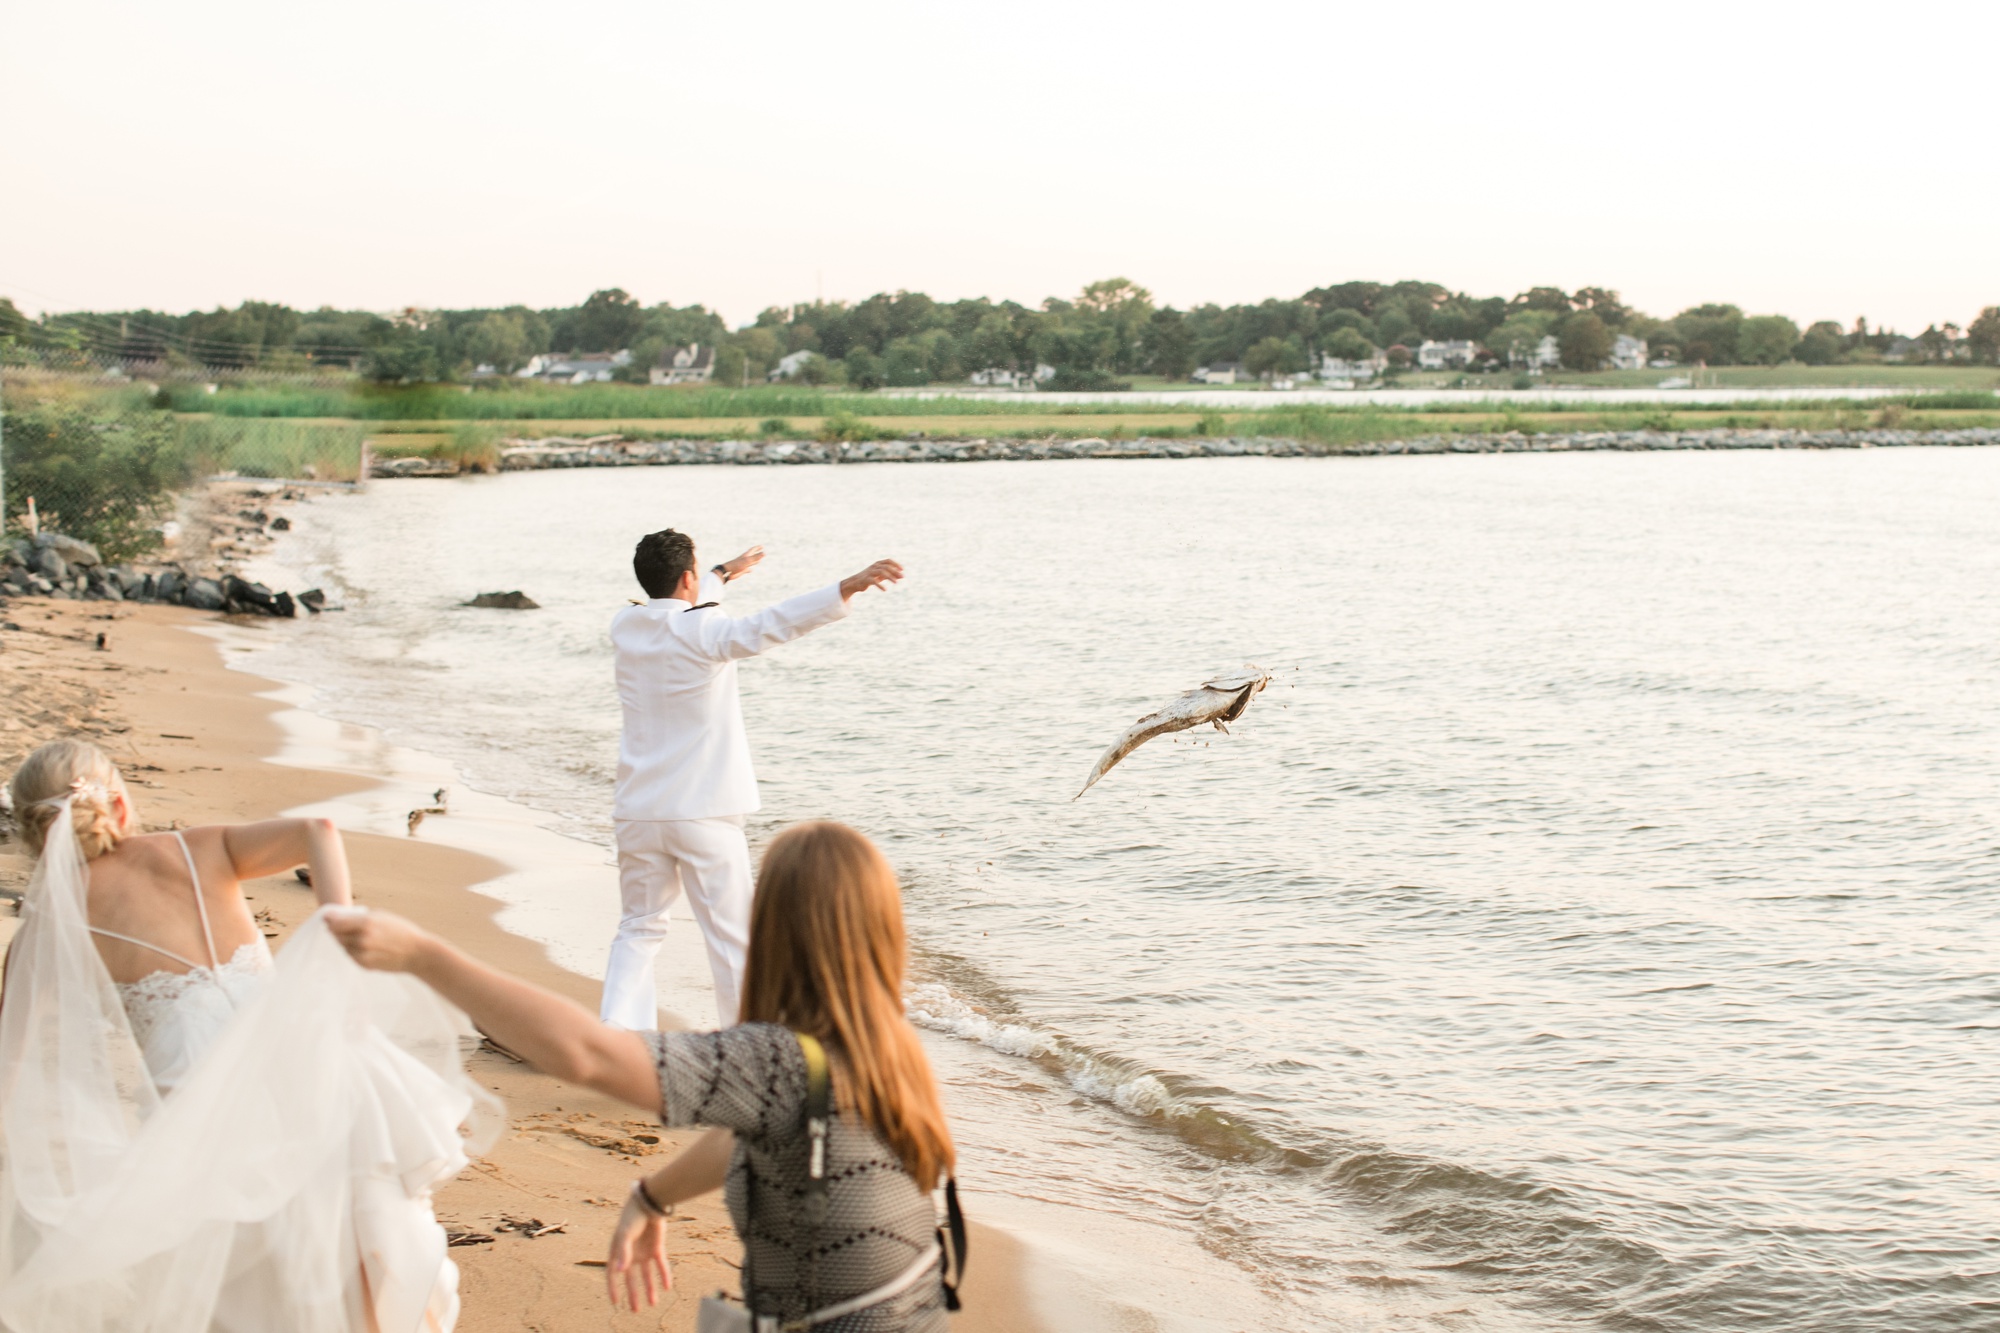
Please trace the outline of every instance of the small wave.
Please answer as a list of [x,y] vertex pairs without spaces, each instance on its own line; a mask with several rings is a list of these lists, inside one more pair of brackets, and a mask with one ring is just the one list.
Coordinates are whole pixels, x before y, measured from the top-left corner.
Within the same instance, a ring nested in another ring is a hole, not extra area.
[[[1129,1059],[1093,1051],[1004,1010],[1004,1001],[982,1003],[946,981],[926,980],[912,986],[906,995],[906,1013],[916,1025],[976,1043],[1006,1055],[1031,1060],[1081,1097],[1117,1111],[1214,1159],[1287,1171],[1324,1167],[1331,1159],[1329,1155],[1280,1144],[1250,1125],[1226,1114],[1208,1100],[1175,1088],[1180,1079],[1169,1072],[1149,1069]],[[933,958],[930,962],[965,971],[962,961]],[[1204,1085],[1203,1091],[1227,1097],[1227,1090]]]
[[914,987],[906,998],[908,1016],[918,1025],[983,1045],[1002,1053],[1031,1059],[1051,1054],[1055,1048],[1054,1039],[1024,1024],[996,1020],[955,995],[942,983],[930,983]]
[[1032,1060],[1055,1073],[1076,1093],[1139,1118],[1156,1121],[1171,1121],[1197,1116],[1205,1109],[1176,1095],[1158,1073],[1138,1068],[1129,1062],[1084,1051],[1054,1034],[1013,1018],[999,1017],[942,982],[932,981],[913,986],[906,997],[906,1009],[912,1021],[923,1027],[977,1043],[1004,1054]]

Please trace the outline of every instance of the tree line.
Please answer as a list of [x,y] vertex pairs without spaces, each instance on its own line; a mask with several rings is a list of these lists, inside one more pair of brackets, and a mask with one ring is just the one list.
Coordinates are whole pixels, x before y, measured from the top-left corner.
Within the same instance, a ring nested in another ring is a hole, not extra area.
[[1987,306],[1967,327],[1936,323],[1911,339],[1863,320],[1799,325],[1786,315],[1750,315],[1734,304],[1702,304],[1662,319],[1631,308],[1614,289],[1537,287],[1510,297],[1474,297],[1430,282],[1347,282],[1247,305],[1160,306],[1147,289],[1123,277],[1091,283],[1073,298],[1048,297],[1038,307],[983,298],[945,302],[914,292],[881,293],[855,303],[822,301],[763,310],[751,324],[735,328],[703,305],[644,304],[621,288],[600,289],[574,308],[306,312],[266,301],[179,315],[147,310],[51,314],[31,320],[0,297],[0,345],[75,352],[103,359],[283,371],[344,367],[382,383],[434,382],[513,374],[538,355],[630,351],[617,377],[642,383],[663,354],[692,343],[716,348],[714,379],[727,385],[759,380],[785,356],[803,351],[802,379],[863,389],[961,381],[976,371],[1054,369],[1046,388],[1102,390],[1140,373],[1184,380],[1197,366],[1235,363],[1254,376],[1307,372],[1326,358],[1406,364],[1422,341],[1473,343],[1481,368],[1519,365],[1553,336],[1565,367],[1591,371],[1604,365],[1619,334],[1644,339],[1657,360],[1706,365],[1871,362],[1893,355],[1909,361],[2000,364],[2000,306]]

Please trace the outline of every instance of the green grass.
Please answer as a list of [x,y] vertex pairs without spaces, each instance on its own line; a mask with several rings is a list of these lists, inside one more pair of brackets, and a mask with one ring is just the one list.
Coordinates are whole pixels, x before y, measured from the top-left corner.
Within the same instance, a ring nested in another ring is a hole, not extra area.
[[384,458],[417,457],[454,460],[463,472],[491,472],[499,470],[501,441],[506,433],[488,422],[411,423],[387,423],[366,439],[371,453]]
[[282,418],[238,418],[193,416],[180,419],[181,439],[192,465],[205,472],[233,472],[246,476],[268,478],[309,478],[333,481],[352,481],[359,477],[363,427],[351,420],[301,420]]
[[[1054,416],[1131,418],[1157,412],[1191,411],[1166,402],[1153,409],[1129,402],[1050,403],[972,395],[922,398],[787,386],[761,386],[745,389],[603,385],[567,387],[524,385],[474,389],[462,386],[422,386],[400,389],[279,384],[227,386],[210,396],[195,386],[170,386],[161,392],[179,409],[220,418],[346,420],[382,423],[486,422],[518,432],[526,423],[817,419],[844,414],[859,418],[1015,417],[1039,419]],[[1713,372],[1723,387],[1796,382],[1809,372],[1826,371],[1825,384],[1843,383],[1830,372],[1868,373],[1890,387],[1908,387],[1912,404],[1941,391],[1968,405],[1997,382],[1993,371],[1958,367],[1785,367],[1772,370],[1738,367]],[[1325,410],[1366,414],[1393,411],[1453,414],[1496,410],[1497,405],[1476,386],[1444,401],[1401,409],[1388,404],[1328,405]],[[1550,385],[1657,385],[1661,372],[1614,372],[1603,375],[1551,377]],[[1285,396],[1246,389],[1242,394],[1241,411],[1295,412]],[[1546,407],[1584,413],[1600,410],[1586,401]],[[1470,383],[1502,389],[1511,381],[1473,377]],[[1663,402],[1646,406],[1671,411],[1679,407]],[[1763,404],[1743,403],[1740,410],[1762,410]]]

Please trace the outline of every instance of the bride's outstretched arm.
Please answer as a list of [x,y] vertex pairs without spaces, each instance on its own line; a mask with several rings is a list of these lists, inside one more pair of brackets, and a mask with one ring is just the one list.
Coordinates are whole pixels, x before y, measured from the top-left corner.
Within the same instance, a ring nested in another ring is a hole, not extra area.
[[488,967],[402,918],[383,912],[331,913],[328,926],[356,961],[370,969],[411,973],[466,1012],[482,1031],[550,1076],[606,1093],[657,1115],[661,1110],[660,1084],[649,1049],[639,1034],[606,1026],[576,1003]]
[[246,880],[281,873],[303,862],[309,867],[314,894],[322,905],[348,906],[352,901],[349,872],[341,838],[333,822],[324,818],[286,818],[224,827],[224,846],[239,879]]

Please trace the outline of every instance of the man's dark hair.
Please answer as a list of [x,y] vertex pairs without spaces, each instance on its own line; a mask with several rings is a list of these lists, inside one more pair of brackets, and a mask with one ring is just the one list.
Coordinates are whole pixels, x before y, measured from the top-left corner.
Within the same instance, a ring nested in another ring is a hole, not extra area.
[[663,598],[671,596],[683,575],[693,570],[695,563],[695,546],[689,537],[673,529],[667,529],[642,536],[635,549],[633,565],[637,580],[650,598]]

